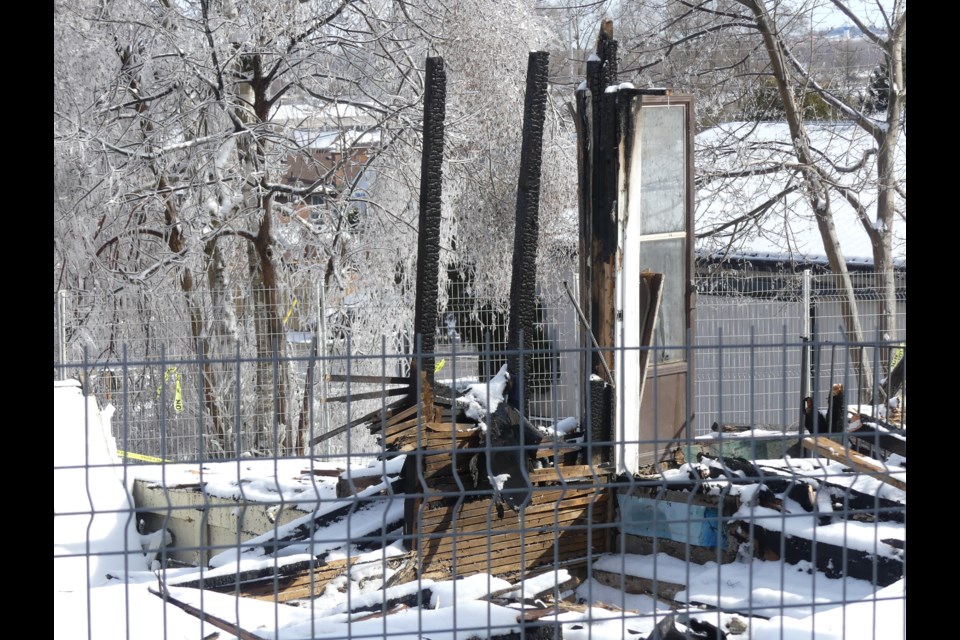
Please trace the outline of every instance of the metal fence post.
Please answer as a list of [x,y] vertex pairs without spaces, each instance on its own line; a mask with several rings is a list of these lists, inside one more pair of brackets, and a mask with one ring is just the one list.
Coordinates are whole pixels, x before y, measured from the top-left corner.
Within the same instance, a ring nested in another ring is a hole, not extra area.
[[810,385],[811,355],[810,350],[811,328],[811,269],[805,269],[802,274],[802,326],[800,338],[802,342],[801,353],[800,392],[800,417],[798,425],[798,431],[800,451],[803,451],[801,443],[804,437],[805,411],[805,398],[811,396]]
[[[318,345],[318,353],[320,368],[320,405],[321,409],[320,418],[320,433],[324,434],[329,431],[329,408],[326,401],[327,395],[327,372],[326,368],[327,348],[325,317],[325,297],[324,286],[322,282],[317,282],[317,303],[318,315],[317,319]],[[329,455],[331,446],[329,437],[323,441],[324,454]]]
[[57,298],[57,323],[58,333],[60,366],[59,377],[60,380],[65,380],[67,376],[66,359],[66,328],[65,330],[66,302],[67,292],[64,290],[59,290]]

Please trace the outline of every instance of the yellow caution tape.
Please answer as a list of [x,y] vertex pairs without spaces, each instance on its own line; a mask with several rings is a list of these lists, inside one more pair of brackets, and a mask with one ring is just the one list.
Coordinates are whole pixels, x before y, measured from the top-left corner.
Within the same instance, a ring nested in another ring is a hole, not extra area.
[[[181,382],[182,378],[181,374],[177,372],[177,367],[170,367],[165,371],[163,381],[164,383],[168,382],[171,375],[175,373],[175,388],[174,407],[176,412],[178,413],[182,412],[183,408],[182,386]],[[162,393],[163,383],[157,389],[157,397],[159,398]]]
[[[175,374],[178,368],[174,366],[175,367],[170,367],[166,370],[164,374],[163,381],[165,383],[168,381],[171,374]],[[156,393],[158,398],[161,396],[162,392],[163,385],[161,384],[157,389]]]
[[890,364],[891,371],[899,362],[902,358],[904,354],[904,348],[900,347],[895,350],[891,359]]
[[283,325],[287,323],[293,312],[298,303],[297,297],[294,297],[293,301],[283,321]]
[[440,359],[435,365],[435,373],[439,372],[444,366],[445,364],[445,359]]
[[139,454],[131,452],[127,452],[122,450],[118,450],[118,454],[123,457],[147,462],[162,463],[171,461],[156,457]]
[[181,382],[181,373],[176,373],[175,393],[174,408],[177,413],[181,413],[183,410],[183,402]]

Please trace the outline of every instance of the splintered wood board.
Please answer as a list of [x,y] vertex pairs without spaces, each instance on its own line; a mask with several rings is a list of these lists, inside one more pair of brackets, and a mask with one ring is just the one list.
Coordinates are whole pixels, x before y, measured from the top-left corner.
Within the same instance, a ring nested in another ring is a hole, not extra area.
[[506,540],[500,540],[470,548],[463,548],[458,543],[455,557],[456,563],[455,571],[451,571],[454,563],[454,552],[449,546],[437,551],[426,549],[423,554],[422,577],[452,575],[463,576],[479,573],[488,573],[499,576],[522,573],[538,568],[555,566],[567,559],[582,557],[604,552],[604,536],[594,535],[591,540],[584,532],[568,532],[559,539],[526,540],[522,545],[516,537]]
[[[253,580],[246,580],[240,583],[239,588],[230,583],[211,589],[223,593],[232,593],[245,597],[261,600],[280,602],[287,602],[298,599],[313,597],[320,595],[331,580],[345,573],[349,566],[371,566],[381,560],[360,563],[354,558],[331,561],[311,569],[302,569],[284,574],[282,570],[276,577],[272,574]],[[414,555],[411,551],[405,554],[386,558],[387,567],[397,568]]]
[[[489,500],[463,503],[458,510],[457,505],[447,505],[442,507],[425,509],[421,513],[423,526],[451,523],[455,518],[459,526],[465,526],[475,518],[487,518],[489,514],[495,513],[496,509]],[[596,512],[600,511],[600,505],[605,504],[605,500],[599,499],[593,496],[567,498],[560,502],[548,505],[529,505],[525,510],[526,517],[543,514],[559,514],[572,510],[587,511],[592,503]]]
[[[422,520],[421,534],[440,534],[481,533],[500,531],[507,533],[521,533],[521,524],[517,514],[505,507],[503,519],[499,517],[495,508],[491,507],[491,512],[475,512],[468,514],[459,513],[454,519],[440,517]],[[550,513],[526,514],[522,527],[523,533],[555,530],[567,526],[580,520],[584,522],[602,520],[603,513],[597,508],[592,515],[587,508],[582,506]]]
[[891,475],[890,470],[880,462],[844,447],[838,443],[823,437],[805,437],[802,441],[804,447],[818,453],[823,456],[851,467],[861,472],[871,475],[881,481],[906,491],[906,482]]

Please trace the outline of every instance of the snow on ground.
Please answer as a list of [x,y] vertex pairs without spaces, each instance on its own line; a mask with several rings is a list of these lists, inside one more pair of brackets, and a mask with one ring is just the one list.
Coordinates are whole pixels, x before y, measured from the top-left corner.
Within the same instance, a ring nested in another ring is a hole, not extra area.
[[[93,399],[83,398],[78,383],[55,383],[54,494],[54,638],[202,639],[217,631],[221,640],[235,637],[199,620],[151,593],[163,577],[165,584],[236,571],[239,554],[242,568],[273,566],[329,550],[331,560],[352,555],[360,562],[403,553],[399,543],[363,555],[346,543],[356,531],[388,524],[401,515],[402,501],[375,500],[384,483],[369,487],[370,506],[283,550],[281,559],[265,553],[254,539],[247,554],[230,550],[215,557],[216,569],[180,568],[151,572],[142,545],[150,540],[137,534],[126,484],[136,477],[169,486],[197,483],[201,476],[208,494],[273,502],[280,498],[305,504],[319,497],[319,513],[343,505],[331,496],[328,478],[319,477],[307,488],[288,480],[297,476],[311,461],[244,460],[203,465],[125,466],[119,462],[109,427],[111,408],[100,410]],[[889,640],[905,638],[905,579],[879,590],[865,580],[831,579],[803,564],[758,561],[695,565],[665,555],[643,556],[608,554],[593,563],[597,569],[685,584],[675,600],[690,603],[690,609],[677,611],[677,629],[682,629],[686,613],[724,628],[737,617],[750,631],[737,637],[771,640],[858,638]],[[288,639],[364,637],[395,640],[399,638],[462,639],[520,631],[517,609],[479,599],[510,586],[505,580],[482,574],[453,581],[417,581],[390,588],[390,596],[430,589],[430,603],[383,616],[349,612],[359,606],[383,602],[382,579],[363,574],[370,567],[357,563],[353,575],[334,579],[317,599],[298,607],[170,585],[170,595],[263,637]],[[669,605],[644,595],[632,595],[589,579],[575,590],[587,607],[541,619],[562,625],[564,639],[646,637],[671,610]],[[815,477],[829,469],[830,482],[837,482],[835,463],[805,459],[801,461],[758,461],[758,465],[784,467]],[[522,592],[528,597],[570,577],[564,570],[526,583]],[[351,469],[351,476],[397,472],[402,460],[384,468]],[[883,490],[872,477],[850,479],[860,490]],[[728,612],[703,611],[699,605],[722,605]],[[896,489],[888,495],[905,503],[905,492]],[[864,526],[864,539],[876,540],[879,535]],[[857,536],[849,526],[843,534],[848,542]]]

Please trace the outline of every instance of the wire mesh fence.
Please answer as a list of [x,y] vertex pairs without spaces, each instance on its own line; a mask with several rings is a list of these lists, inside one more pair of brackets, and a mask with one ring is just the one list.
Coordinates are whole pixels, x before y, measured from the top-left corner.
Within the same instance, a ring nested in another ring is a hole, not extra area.
[[[411,356],[401,353],[328,355],[325,370],[347,372],[331,381],[329,400],[343,389],[343,451],[281,449],[281,423],[273,419],[272,452],[225,452],[205,444],[215,437],[201,391],[182,395],[182,413],[176,411],[176,384],[166,371],[200,373],[204,364],[194,357],[121,358],[114,373],[118,379],[108,407],[102,387],[83,398],[80,380],[92,380],[95,363],[71,364],[55,387],[55,506],[55,537],[68,536],[71,523],[79,533],[71,542],[55,541],[55,576],[72,576],[77,584],[54,592],[59,604],[74,608],[87,633],[76,623],[64,637],[259,638],[644,638],[905,637],[905,421],[889,403],[845,406],[842,430],[815,419],[808,434],[795,415],[775,433],[721,431],[702,439],[689,432],[677,438],[671,424],[635,444],[655,452],[659,463],[630,471],[617,468],[615,451],[630,434],[626,416],[614,415],[615,429],[596,431],[588,392],[581,405],[548,412],[541,407],[526,412],[531,424],[492,407],[504,397],[495,375],[472,385],[474,365],[485,358],[507,361],[502,349],[460,352],[454,340],[435,353],[444,370],[471,372],[447,388],[441,377],[428,395],[418,384],[390,397],[395,363]],[[195,448],[190,462],[153,464],[116,457],[116,449],[133,450],[142,412],[134,406],[138,397],[155,405],[161,455],[172,455],[168,440]],[[760,355],[741,345],[691,346],[690,362],[743,356],[747,373],[760,369]],[[246,367],[303,368],[322,359],[284,354],[263,362],[240,358],[215,363],[243,372]],[[130,393],[151,366],[161,388]],[[855,376],[847,359],[838,359],[835,379],[848,381]],[[304,442],[322,434],[313,411]],[[804,349],[801,343],[783,341],[770,347]],[[871,353],[894,344],[858,344]],[[526,355],[555,356],[553,347]],[[371,385],[377,397],[357,400]]]
[[[843,299],[840,277],[827,273],[811,274],[808,298],[804,299],[802,273],[723,271],[699,276],[696,283],[698,292],[696,338],[697,346],[724,346],[722,350],[699,349],[696,364],[697,429],[700,434],[707,433],[714,422],[762,425],[786,424],[793,419],[804,373],[810,377],[810,396],[821,397],[828,395],[834,383],[844,383],[848,397],[856,397],[864,383],[863,374],[850,373],[852,361],[857,355],[847,345],[857,341],[845,322],[841,304]],[[880,273],[855,271],[851,276],[863,341],[873,345],[906,342],[906,296],[905,273],[896,273],[896,335],[881,335]],[[880,363],[889,361],[890,353],[877,350],[879,358],[867,359],[866,368],[872,378],[883,379],[884,371]],[[805,370],[801,360],[804,334],[813,354]]]
[[[82,376],[85,388],[109,403],[122,396],[127,445],[138,455],[183,460],[204,456],[303,452],[303,433],[308,422],[322,430],[373,410],[383,397],[395,395],[395,389],[377,389],[362,381],[370,376],[401,377],[408,374],[413,337],[403,331],[384,332],[398,317],[413,316],[409,308],[348,296],[330,304],[319,286],[272,291],[239,289],[213,296],[209,292],[167,293],[136,289],[113,292],[58,292],[55,296],[55,377]],[[484,299],[457,289],[448,298],[436,330],[438,380],[451,384],[491,378],[504,363],[508,317],[503,300]],[[544,286],[537,303],[537,319],[527,391],[532,416],[560,410],[577,401],[579,361],[569,352],[578,336],[572,310],[561,292]],[[324,440],[324,453],[348,451],[345,439]],[[193,435],[196,422],[205,422],[212,436],[200,444]]]
[[[303,450],[302,433],[307,422],[325,429],[349,421],[344,403],[326,400],[360,393],[358,385],[347,386],[359,376],[403,376],[409,374],[409,358],[397,355],[414,350],[412,336],[400,330],[384,335],[382,317],[411,315],[408,308],[349,296],[328,303],[321,287],[300,286],[277,292],[246,290],[188,295],[132,289],[120,293],[58,292],[55,296],[55,364],[84,365],[87,388],[109,401],[123,391],[132,452],[181,461],[199,453],[189,425],[199,420],[209,421],[216,437],[204,442],[205,455]],[[695,355],[694,422],[697,434],[707,434],[714,423],[781,425],[794,421],[803,370],[800,337],[809,321],[811,397],[825,396],[842,377],[851,398],[863,385],[863,375],[840,374],[857,357],[844,345],[855,340],[845,328],[837,276],[827,274],[812,275],[808,301],[803,299],[803,274],[726,272],[699,276],[694,344],[703,347]],[[528,388],[532,416],[559,414],[573,416],[582,399],[581,362],[576,351],[579,329],[575,310],[559,287],[541,286],[533,360]],[[506,347],[508,314],[503,300],[477,298],[465,287],[453,287],[448,295],[436,331],[437,348],[457,357],[438,359],[437,378],[448,383],[490,379],[504,362],[496,355]],[[896,336],[878,336],[880,308],[876,273],[853,273],[858,311],[864,341],[902,343],[906,333],[906,292],[904,275],[898,274]],[[380,397],[354,398],[350,406],[361,415],[375,409]],[[889,353],[867,365],[871,377],[881,379]],[[346,451],[343,438],[323,442],[325,454]],[[280,438],[273,442],[274,420],[282,426]],[[127,367],[123,390],[119,368]],[[371,387],[361,392],[376,395]]]
[[[565,294],[544,286],[539,293],[537,334],[522,387],[523,407],[505,402],[506,310],[502,301],[449,295],[437,325],[434,387],[409,379],[418,341],[404,333],[377,334],[377,318],[403,312],[364,300],[329,302],[316,288],[275,292],[273,325],[257,313],[257,292],[236,292],[224,302],[196,298],[203,322],[196,327],[190,300],[181,294],[55,295],[55,318],[55,636],[98,638],[509,638],[905,638],[906,512],[906,396],[905,357],[905,288],[898,289],[898,334],[851,342],[841,327],[837,294],[829,276],[813,276],[805,303],[801,275],[738,274],[699,277],[696,336],[688,345],[623,345],[622,352],[649,349],[652,364],[639,418],[623,413],[625,389],[592,379],[578,368],[595,354],[579,347],[575,312]],[[876,296],[864,275],[857,297],[866,336],[876,332]],[[660,351],[683,352],[681,376],[660,375]],[[654,461],[632,469],[622,453],[629,444]],[[872,368],[871,397],[863,401],[863,365]],[[227,322],[216,323],[215,305],[233,312]]]

